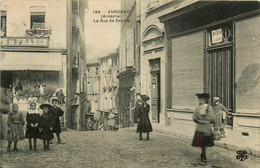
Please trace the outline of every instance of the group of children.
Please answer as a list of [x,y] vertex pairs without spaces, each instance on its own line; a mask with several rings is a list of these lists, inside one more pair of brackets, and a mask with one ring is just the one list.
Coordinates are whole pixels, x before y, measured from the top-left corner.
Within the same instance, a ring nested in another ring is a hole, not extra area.
[[[50,150],[50,143],[52,143],[52,139],[54,138],[53,133],[56,133],[58,141],[56,142],[59,144],[63,143],[60,138],[61,129],[60,125],[60,121],[59,117],[63,116],[64,113],[62,109],[57,106],[58,102],[58,97],[52,97],[51,100],[52,105],[48,103],[43,103],[38,107],[43,110],[42,115],[36,108],[36,102],[30,102],[30,110],[27,111],[26,118],[26,126],[24,127],[25,123],[24,119],[22,114],[18,112],[18,104],[13,104],[12,109],[13,111],[9,113],[8,118],[8,123],[7,121],[8,129],[7,138],[8,144],[7,151],[10,151],[12,142],[14,142],[14,146],[13,150],[18,152],[17,145],[18,141],[23,139],[28,138],[29,146],[29,151],[33,150],[37,151],[37,139],[43,139],[44,150]],[[26,129],[26,132],[24,136],[24,128]],[[32,144],[32,139],[33,141],[33,147]]]

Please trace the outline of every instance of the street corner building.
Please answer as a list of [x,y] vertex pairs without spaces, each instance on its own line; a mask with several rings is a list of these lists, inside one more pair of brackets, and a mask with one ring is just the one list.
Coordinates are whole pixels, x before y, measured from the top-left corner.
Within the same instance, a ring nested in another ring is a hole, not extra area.
[[[122,19],[126,18],[130,21],[121,23],[121,35],[119,61],[119,92],[122,97],[119,99],[120,103],[120,111],[124,111],[126,107],[132,107],[134,102],[135,93],[140,92],[147,95],[151,98],[148,102],[151,105],[150,114],[153,123],[158,123],[167,125],[173,122],[190,125],[194,125],[192,121],[192,115],[198,103],[195,94],[203,92],[209,93],[211,97],[219,97],[221,102],[228,108],[232,115],[227,116],[227,123],[231,129],[252,130],[258,130],[260,126],[259,101],[260,96],[259,71],[260,50],[259,46],[260,38],[259,29],[260,17],[259,2],[255,1],[238,1],[234,2],[228,1],[223,2],[213,1],[201,1],[187,0],[183,1],[161,0],[148,0],[146,1],[134,0],[127,1],[121,0],[121,9],[131,11],[120,15]],[[128,109],[130,115],[133,116],[132,111]],[[134,118],[130,117],[130,123]]]
[[[9,102],[13,104],[15,98],[14,94],[20,89],[18,103],[21,110],[27,111],[28,93],[32,93],[35,88],[40,88],[43,86],[50,91],[61,88],[65,96],[66,107],[65,114],[65,125],[70,128],[81,130],[82,125],[81,116],[83,111],[85,96],[85,86],[86,81],[85,68],[85,46],[84,23],[84,17],[88,4],[86,0],[48,0],[44,1],[36,0],[25,0],[21,1],[11,0],[1,0],[1,19],[0,58],[1,86],[9,97]],[[75,93],[79,94],[79,100],[75,100]]]
[[260,4],[256,1],[246,2],[221,2],[213,1],[209,2],[197,1],[184,1],[182,2],[169,2],[173,9],[159,17],[160,22],[164,23],[166,32],[167,50],[166,54],[167,68],[166,76],[167,102],[166,109],[169,115],[172,115],[173,120],[178,120],[184,123],[192,119],[192,114],[197,103],[194,95],[195,93],[206,92],[210,94],[211,98],[211,105],[213,97],[219,97],[221,101],[233,115],[227,117],[227,124],[234,129],[258,130],[260,126],[259,104],[260,92],[259,73],[260,75],[260,51],[259,44],[260,40],[259,27],[260,18],[259,11]]

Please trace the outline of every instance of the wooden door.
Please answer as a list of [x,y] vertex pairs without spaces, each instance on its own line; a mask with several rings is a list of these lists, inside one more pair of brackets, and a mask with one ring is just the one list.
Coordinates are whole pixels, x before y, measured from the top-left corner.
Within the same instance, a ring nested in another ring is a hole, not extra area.
[[[219,97],[222,103],[232,112],[234,111],[234,90],[233,86],[234,86],[233,80],[234,76],[233,74],[234,70],[234,62],[233,49],[234,48],[230,47],[229,48],[225,48],[212,50],[208,51],[208,53],[206,57],[206,90],[209,94],[210,92],[211,98],[212,98],[215,97]],[[230,115],[227,119],[228,124],[232,126],[232,119]],[[212,99],[211,100],[211,104],[212,103]]]
[[159,82],[160,80],[159,73],[152,73],[151,75],[152,77],[151,82],[152,86],[151,91],[151,103],[152,119],[153,121],[159,123],[160,104],[160,89]]

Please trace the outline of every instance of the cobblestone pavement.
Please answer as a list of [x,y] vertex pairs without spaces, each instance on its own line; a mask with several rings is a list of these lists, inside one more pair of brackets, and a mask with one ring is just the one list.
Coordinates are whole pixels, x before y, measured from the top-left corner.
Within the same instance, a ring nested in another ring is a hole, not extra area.
[[157,133],[151,133],[151,141],[138,141],[138,134],[132,131],[102,132],[87,132],[63,131],[61,135],[66,144],[51,144],[51,151],[44,151],[43,148],[42,141],[38,140],[38,151],[29,151],[27,140],[22,141],[18,143],[19,152],[12,152],[8,153],[6,150],[7,143],[5,141],[1,141],[2,147],[2,152],[0,160],[0,167],[7,168],[25,168],[36,167],[42,168],[47,167],[54,168],[58,167],[71,168],[85,167],[90,168],[94,167],[97,168],[101,167],[112,168],[158,168],[156,167],[164,168],[195,167],[230,168],[234,167],[235,168],[244,167],[255,168],[259,167],[260,163],[259,159],[249,155],[247,160],[243,161],[238,161],[236,158],[236,151],[229,151],[218,147],[208,148],[207,154],[208,160],[208,164],[203,166],[199,160],[200,149],[192,147],[190,141],[180,139]]

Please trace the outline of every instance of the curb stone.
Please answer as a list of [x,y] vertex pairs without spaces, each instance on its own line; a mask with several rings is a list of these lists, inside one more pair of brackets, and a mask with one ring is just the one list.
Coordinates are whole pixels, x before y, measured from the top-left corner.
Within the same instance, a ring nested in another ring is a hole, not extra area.
[[[251,148],[245,147],[247,148],[240,147],[236,145],[224,143],[218,141],[214,141],[215,145],[215,146],[223,148],[228,150],[235,151],[242,150],[246,150],[248,154],[256,157],[260,158],[260,151],[255,150]],[[169,132],[158,129],[154,129],[153,132],[162,134],[166,134],[170,136],[176,136],[178,138],[186,140],[192,140],[192,137],[190,136],[185,135],[174,132]],[[130,127],[126,128],[122,128],[118,130],[120,131],[135,131],[135,127]]]

